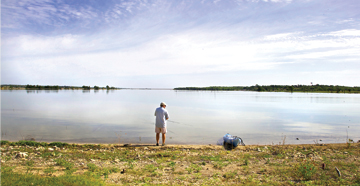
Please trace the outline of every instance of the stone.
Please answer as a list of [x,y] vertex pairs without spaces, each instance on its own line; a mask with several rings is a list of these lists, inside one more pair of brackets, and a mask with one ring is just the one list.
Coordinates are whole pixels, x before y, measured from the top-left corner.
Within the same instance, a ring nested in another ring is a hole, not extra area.
[[28,156],[27,152],[20,152],[16,154],[15,158],[26,158]]
[[54,149],[52,148],[48,148],[49,151],[54,151]]
[[36,150],[40,151],[38,150],[44,150],[44,147],[39,147],[34,150]]

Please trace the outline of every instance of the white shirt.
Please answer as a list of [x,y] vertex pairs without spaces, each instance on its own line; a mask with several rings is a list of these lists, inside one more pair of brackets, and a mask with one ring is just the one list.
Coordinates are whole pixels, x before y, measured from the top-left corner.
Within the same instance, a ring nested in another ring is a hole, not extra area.
[[160,107],[156,109],[155,112],[156,119],[155,126],[161,128],[165,128],[166,126],[166,121],[169,117],[168,111],[163,108],[164,107]]

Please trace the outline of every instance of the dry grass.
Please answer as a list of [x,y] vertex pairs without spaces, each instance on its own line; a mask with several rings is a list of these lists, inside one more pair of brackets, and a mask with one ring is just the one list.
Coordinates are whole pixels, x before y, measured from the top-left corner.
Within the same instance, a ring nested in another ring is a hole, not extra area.
[[[158,147],[150,145],[141,145],[125,147],[121,145],[71,145],[51,151],[45,148],[3,145],[1,165],[5,168],[16,167],[10,172],[25,176],[34,175],[45,179],[53,177],[70,178],[65,176],[91,176],[106,185],[118,184],[139,185],[145,184],[152,185],[188,185],[192,184],[209,185],[237,185],[241,184],[252,185],[267,184],[274,185],[303,185],[307,184],[326,185],[353,185],[360,184],[360,162],[359,158],[360,152],[360,143],[351,144],[301,145],[246,146],[242,146],[227,152],[222,146],[188,145],[170,145],[163,147]],[[18,152],[28,152],[29,157],[23,158],[14,158]],[[335,166],[341,171],[341,178],[336,171]],[[3,177],[1,181],[3,185],[8,185]]]

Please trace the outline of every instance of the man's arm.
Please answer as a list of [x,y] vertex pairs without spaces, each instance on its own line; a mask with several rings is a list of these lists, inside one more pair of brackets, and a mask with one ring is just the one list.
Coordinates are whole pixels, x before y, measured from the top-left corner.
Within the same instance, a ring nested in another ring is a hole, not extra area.
[[169,119],[169,115],[166,111],[165,115],[165,119],[168,120]]

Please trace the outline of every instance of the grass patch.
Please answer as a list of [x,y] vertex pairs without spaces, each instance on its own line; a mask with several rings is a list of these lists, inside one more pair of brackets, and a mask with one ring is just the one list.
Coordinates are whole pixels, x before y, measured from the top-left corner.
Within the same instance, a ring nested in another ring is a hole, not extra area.
[[189,174],[193,173],[197,173],[201,171],[200,170],[204,169],[199,165],[195,164],[192,164],[184,170],[188,171]]
[[2,186],[25,185],[36,185],[59,186],[66,186],[70,185],[75,186],[101,186],[106,185],[103,180],[94,178],[94,177],[86,175],[67,175],[56,177],[45,177],[33,174],[25,174],[17,173],[13,172],[12,168],[10,167],[6,167],[2,166],[1,171],[1,184]]
[[[321,146],[313,145],[285,145],[268,147],[265,152],[259,152],[257,148],[264,149],[260,146],[248,146],[235,149],[231,152],[217,146],[175,146],[157,147],[153,146],[143,147],[125,147],[117,145],[83,145],[67,144],[65,149],[61,148],[54,151],[46,149],[24,146],[17,146],[9,147],[17,142],[2,142],[2,165],[1,172],[2,176],[1,185],[51,185],[104,185],[109,184],[132,185],[190,185],[194,184],[201,185],[312,185],[354,185],[359,184],[360,180],[358,173],[360,162],[355,159],[360,156],[359,144],[355,143],[349,148],[344,144],[334,144]],[[28,152],[29,156],[25,158],[14,158],[18,152]],[[340,178],[333,167],[338,167],[341,172]],[[302,160],[308,158],[306,162]]]

